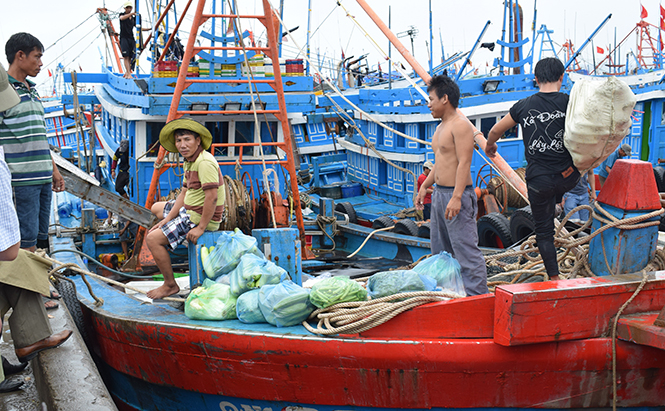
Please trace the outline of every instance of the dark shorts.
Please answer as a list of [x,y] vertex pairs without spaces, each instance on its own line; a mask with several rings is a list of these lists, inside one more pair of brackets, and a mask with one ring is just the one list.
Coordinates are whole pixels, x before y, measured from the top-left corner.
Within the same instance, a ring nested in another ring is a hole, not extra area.
[[124,57],[134,57],[135,51],[135,40],[130,38],[122,37],[120,39],[120,46],[123,58]]
[[117,176],[115,185],[115,189],[117,193],[121,195],[125,195],[126,193],[125,188],[129,183],[129,173],[126,171],[120,171]]
[[136,223],[130,222],[130,223],[126,231],[121,235],[120,236],[120,240],[123,241],[132,241],[136,236],[138,226]]
[[[188,233],[192,228],[196,227],[196,224],[192,223],[189,216],[186,212],[185,207],[181,207],[178,216],[164,224],[161,229],[169,242],[169,246],[173,250],[181,243],[185,240]],[[166,203],[163,212],[164,216],[167,216],[172,209],[175,202],[175,200],[171,200]]]

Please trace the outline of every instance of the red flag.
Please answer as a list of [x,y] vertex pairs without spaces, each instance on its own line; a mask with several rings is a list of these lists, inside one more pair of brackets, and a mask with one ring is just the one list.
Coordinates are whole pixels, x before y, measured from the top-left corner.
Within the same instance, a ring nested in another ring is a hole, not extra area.
[[662,5],[660,7],[660,26],[661,30],[665,30],[665,7],[664,9]]
[[598,46],[597,47],[597,53],[602,54],[604,54],[605,50],[604,52],[604,49]]
[[640,15],[641,19],[648,17],[648,13],[644,6],[642,4],[641,6],[641,13]]
[[226,33],[226,35],[230,35],[234,33],[234,30],[233,19],[229,19],[229,24]]
[[52,71],[51,73],[50,69],[47,69],[47,71],[50,78],[52,75]]

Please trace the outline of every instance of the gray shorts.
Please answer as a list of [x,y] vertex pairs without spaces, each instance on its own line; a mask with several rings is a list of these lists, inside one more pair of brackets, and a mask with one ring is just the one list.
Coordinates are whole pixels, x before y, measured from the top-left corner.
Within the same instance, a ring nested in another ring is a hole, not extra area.
[[462,195],[460,213],[451,220],[445,220],[445,210],[452,196],[454,187],[433,186],[431,216],[431,248],[432,254],[437,254],[443,251],[450,253],[459,263],[461,267],[461,273],[467,295],[478,295],[488,293],[486,264],[483,256],[478,246],[478,237],[476,221],[477,211],[477,198],[472,186],[467,186]]

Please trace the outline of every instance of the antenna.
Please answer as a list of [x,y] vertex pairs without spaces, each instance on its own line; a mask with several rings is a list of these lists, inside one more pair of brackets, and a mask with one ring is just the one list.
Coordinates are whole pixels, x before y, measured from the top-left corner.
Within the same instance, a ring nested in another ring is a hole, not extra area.
[[412,25],[407,31],[404,31],[396,34],[398,38],[406,37],[410,37],[412,49],[412,56],[415,56],[414,47],[414,38],[418,35],[419,31],[416,27]]

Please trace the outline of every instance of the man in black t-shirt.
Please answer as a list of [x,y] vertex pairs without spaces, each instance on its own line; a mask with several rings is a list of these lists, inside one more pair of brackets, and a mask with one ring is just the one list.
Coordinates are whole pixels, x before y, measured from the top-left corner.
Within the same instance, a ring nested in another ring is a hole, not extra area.
[[563,194],[575,186],[580,177],[579,171],[575,168],[570,154],[564,145],[563,139],[566,112],[569,96],[559,92],[563,79],[565,69],[561,61],[556,58],[545,58],[537,63],[534,72],[540,92],[515,103],[507,115],[490,129],[485,150],[489,157],[496,155],[498,139],[502,137],[506,131],[520,123],[525,149],[525,156],[527,161],[526,178],[529,200],[534,220],[537,244],[549,277],[554,280],[559,279],[559,274],[554,237],[554,221],[556,204],[561,202]]
[[132,66],[132,60],[134,59],[135,51],[135,39],[133,34],[133,30],[136,21],[135,19],[136,13],[132,11],[133,7],[131,3],[127,2],[124,6],[124,12],[119,14],[120,26],[120,46],[123,58],[125,71],[123,78],[131,78]]

